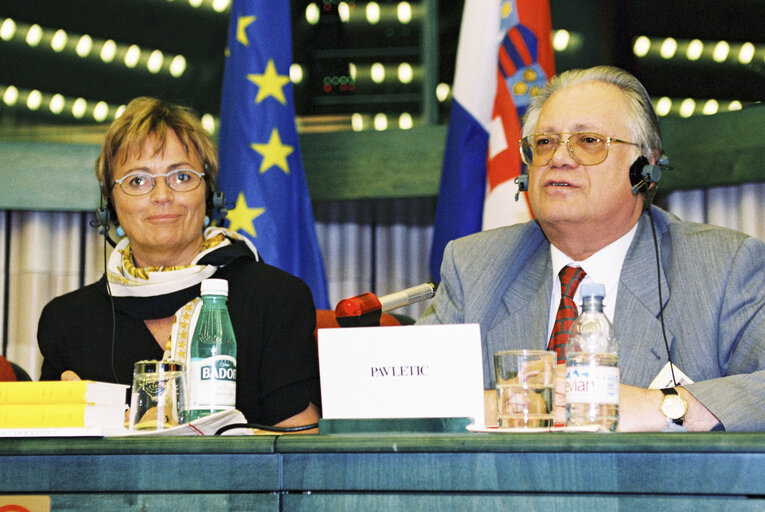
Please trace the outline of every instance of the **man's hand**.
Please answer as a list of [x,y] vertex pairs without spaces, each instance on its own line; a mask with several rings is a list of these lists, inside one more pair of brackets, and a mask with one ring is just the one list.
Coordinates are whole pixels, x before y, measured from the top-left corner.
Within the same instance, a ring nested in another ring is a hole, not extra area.
[[[620,388],[619,413],[619,422],[618,431],[624,432],[647,431],[661,431],[667,426],[668,420],[660,410],[660,406],[663,396],[662,390],[640,388],[621,383]],[[677,390],[679,394],[688,403],[688,409],[684,419],[684,426],[690,431],[709,431],[720,421],[706,407],[684,388],[678,386]]]

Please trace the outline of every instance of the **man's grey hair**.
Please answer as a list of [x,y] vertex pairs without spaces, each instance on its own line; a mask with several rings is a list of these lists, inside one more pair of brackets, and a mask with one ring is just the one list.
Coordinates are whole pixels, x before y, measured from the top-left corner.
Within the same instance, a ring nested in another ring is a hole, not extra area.
[[567,87],[587,82],[602,82],[611,84],[620,88],[627,98],[631,120],[629,124],[632,134],[632,141],[640,145],[642,154],[650,160],[654,156],[660,155],[662,151],[662,145],[658,120],[649,96],[643,85],[631,74],[619,68],[608,66],[598,66],[586,69],[574,69],[566,71],[550,79],[538,95],[533,98],[526,114],[522,132],[522,136],[530,135],[535,132],[539,116],[543,106],[553,93]]

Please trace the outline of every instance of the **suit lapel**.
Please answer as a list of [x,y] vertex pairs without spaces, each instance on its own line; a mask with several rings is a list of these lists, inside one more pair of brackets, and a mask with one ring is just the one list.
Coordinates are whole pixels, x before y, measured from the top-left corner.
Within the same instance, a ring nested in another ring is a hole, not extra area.
[[[647,386],[667,362],[667,358],[659,315],[660,310],[655,251],[650,221],[647,215],[643,215],[640,220],[637,232],[625,259],[621,272],[614,322],[620,357],[621,379],[624,383],[643,386]],[[671,295],[663,268],[660,268],[660,275],[663,307]],[[671,346],[674,335],[667,329],[667,339]],[[657,226],[657,235],[660,240],[665,231]]]
[[488,351],[489,357],[498,350],[515,349],[544,349],[547,344],[547,333],[551,280],[551,266],[549,245],[546,241],[537,246],[528,259],[526,265],[522,266],[510,283],[502,297],[504,310],[499,311],[487,333]]

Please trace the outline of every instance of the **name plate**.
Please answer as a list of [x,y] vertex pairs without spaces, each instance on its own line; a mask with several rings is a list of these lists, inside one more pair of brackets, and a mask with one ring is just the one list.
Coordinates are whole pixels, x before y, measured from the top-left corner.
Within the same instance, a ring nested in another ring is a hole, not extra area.
[[318,344],[322,399],[322,417],[328,419],[417,418],[446,418],[469,417],[477,424],[483,425],[483,369],[479,324],[400,326],[320,329],[318,333]]

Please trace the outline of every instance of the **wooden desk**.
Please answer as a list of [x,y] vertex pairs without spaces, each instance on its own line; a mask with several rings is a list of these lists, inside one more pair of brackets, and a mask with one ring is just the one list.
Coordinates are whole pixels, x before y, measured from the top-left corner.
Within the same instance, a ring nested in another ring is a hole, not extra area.
[[549,434],[378,434],[184,438],[0,439],[0,494],[43,494],[51,496],[51,511],[143,510],[177,512],[192,510],[230,511],[325,510],[488,510],[590,511],[627,510],[675,511],[765,510],[765,433]]

